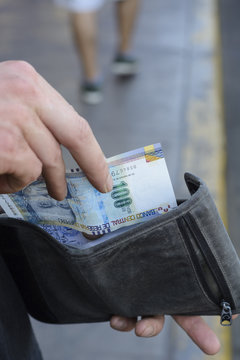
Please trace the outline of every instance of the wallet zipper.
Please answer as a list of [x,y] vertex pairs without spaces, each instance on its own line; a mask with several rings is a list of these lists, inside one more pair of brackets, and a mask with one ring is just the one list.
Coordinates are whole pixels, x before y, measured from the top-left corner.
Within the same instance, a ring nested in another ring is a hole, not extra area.
[[[197,273],[204,289],[207,294],[212,301],[220,307],[221,311],[220,324],[223,326],[230,326],[232,323],[232,310],[236,307],[230,291],[229,287],[225,278],[219,266],[217,261],[212,252],[204,236],[200,230],[196,221],[192,215],[188,213],[178,220],[178,224],[181,232],[182,232],[184,241],[193,260],[194,265]],[[204,272],[201,265],[193,246],[192,241],[187,230],[186,231],[185,225],[193,237],[196,245],[197,245],[216,283],[218,288],[221,295],[221,302],[216,296],[211,289],[205,277]]]

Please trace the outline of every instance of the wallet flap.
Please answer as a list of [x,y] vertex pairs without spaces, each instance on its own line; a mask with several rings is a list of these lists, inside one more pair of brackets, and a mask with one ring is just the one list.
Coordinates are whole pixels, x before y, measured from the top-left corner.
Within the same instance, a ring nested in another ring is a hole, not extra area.
[[[192,196],[170,212],[137,226],[111,238],[88,248],[76,248],[61,244],[47,233],[35,225],[16,219],[0,219],[1,233],[0,250],[21,293],[30,314],[42,321],[57,323],[92,322],[108,320],[113,314],[117,314],[130,317],[163,314],[216,315],[221,313],[222,292],[223,288],[219,283],[219,274],[228,287],[231,297],[233,313],[240,311],[240,265],[239,260],[222,222],[206,185],[198,178],[188,172],[184,178]],[[208,249],[211,255],[206,256],[203,246]],[[214,257],[215,269],[211,265],[211,261]],[[189,222],[189,215],[195,225]],[[218,275],[214,274],[216,266]]]

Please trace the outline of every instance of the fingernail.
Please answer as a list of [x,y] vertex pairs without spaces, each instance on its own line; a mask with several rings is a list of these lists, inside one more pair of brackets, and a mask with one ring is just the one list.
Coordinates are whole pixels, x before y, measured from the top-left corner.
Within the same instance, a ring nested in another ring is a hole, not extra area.
[[127,326],[127,324],[125,320],[118,318],[119,319],[114,319],[113,326],[120,330],[124,330]]
[[109,172],[105,186],[105,192],[110,192],[112,190],[113,184],[112,176],[111,176]]
[[150,337],[154,335],[154,328],[151,326],[149,326],[145,328],[142,333],[141,336],[148,337]]

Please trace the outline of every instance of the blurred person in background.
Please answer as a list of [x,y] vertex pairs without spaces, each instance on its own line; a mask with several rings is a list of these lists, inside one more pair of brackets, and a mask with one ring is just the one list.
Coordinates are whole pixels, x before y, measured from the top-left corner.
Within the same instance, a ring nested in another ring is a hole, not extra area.
[[[97,13],[100,8],[104,4],[105,0],[53,0],[56,4],[65,8],[69,11],[70,17],[71,30],[75,41],[75,45],[82,64],[83,78],[81,89],[82,97],[83,101],[89,104],[98,104],[103,100],[102,89],[103,81],[101,71],[98,62],[98,51],[97,47],[98,39]],[[134,26],[139,5],[139,0],[110,0],[116,2],[116,9],[118,28],[118,37],[115,55],[112,66],[112,72],[119,76],[131,76],[136,74],[137,70],[137,59],[131,55],[131,42]]]

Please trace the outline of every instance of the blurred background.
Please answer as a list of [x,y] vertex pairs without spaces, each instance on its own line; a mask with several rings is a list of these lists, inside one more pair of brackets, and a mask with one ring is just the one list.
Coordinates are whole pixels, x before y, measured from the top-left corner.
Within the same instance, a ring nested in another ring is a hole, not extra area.
[[[129,77],[118,77],[111,72],[112,61],[116,53],[116,42],[117,34],[115,6],[114,1],[106,0],[98,13],[97,35],[99,40],[98,53],[102,101],[95,105],[85,104],[81,88],[85,79],[72,36],[68,11],[47,0],[0,0],[0,60],[19,59],[28,61],[88,120],[104,152],[107,157],[157,142],[161,142],[177,199],[188,196],[183,179],[184,172],[189,171],[204,179],[212,192],[238,253],[240,249],[238,222],[240,214],[240,163],[237,155],[240,150],[239,140],[240,128],[240,85],[239,81],[240,69],[239,22],[240,4],[238,0],[141,0],[132,40],[131,52],[138,61],[138,75]],[[32,321],[45,360],[81,359],[86,360],[110,360],[134,359],[183,360],[207,359],[168,316],[166,326],[160,335],[152,339],[139,339],[132,333],[125,334],[113,331],[108,324],[90,324],[55,326]],[[240,319],[235,320],[232,328],[220,328],[219,318],[208,318],[209,322],[221,338],[222,350],[215,358],[219,360],[239,360],[240,352],[237,336],[240,328]],[[63,149],[67,168],[75,164],[67,151]]]

